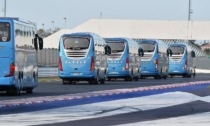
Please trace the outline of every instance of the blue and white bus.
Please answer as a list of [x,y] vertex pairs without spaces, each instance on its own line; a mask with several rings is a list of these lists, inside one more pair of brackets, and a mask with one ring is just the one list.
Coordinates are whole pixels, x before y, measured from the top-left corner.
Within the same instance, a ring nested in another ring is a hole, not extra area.
[[155,78],[155,79],[159,79],[163,78],[165,79],[167,78],[168,70],[168,64],[167,48],[169,47],[160,40],[140,40],[142,41],[137,41],[137,42],[139,45],[144,51],[144,57],[141,58],[141,73],[140,77],[141,79],[145,79],[147,77],[151,76]]
[[143,51],[134,40],[126,38],[106,38],[106,42],[110,45],[112,52],[108,57],[108,72],[107,76],[108,80],[111,80],[113,78],[122,78],[126,80],[124,81],[132,81],[133,79],[136,81],[137,81],[139,77],[139,73],[140,57],[141,56],[143,55]]
[[97,35],[98,34],[90,33],[85,33],[81,32],[77,33],[65,34],[61,36],[59,44],[59,77],[63,80],[63,84],[72,84],[72,82],[81,81],[88,81],[90,85],[91,84],[105,83],[106,76],[107,72],[107,55],[112,52],[110,48],[107,44],[104,39]]
[[171,44],[170,43],[169,48],[172,52],[172,54],[173,55],[169,56],[169,70],[168,72],[171,77],[178,75],[180,76],[180,75],[184,77],[182,78],[189,77],[191,78],[192,75],[196,76],[195,75],[195,68],[193,66],[193,59],[195,56],[195,52],[190,49],[186,44],[182,44],[174,43],[176,44]]
[[25,91],[28,93],[32,93],[33,89],[33,88],[37,87],[38,75],[37,56],[37,52],[34,48],[33,39],[37,30],[35,26],[30,23],[25,22],[20,20],[17,18],[0,18],[0,72],[0,91],[6,91],[7,94],[18,95],[19,95],[21,91]]

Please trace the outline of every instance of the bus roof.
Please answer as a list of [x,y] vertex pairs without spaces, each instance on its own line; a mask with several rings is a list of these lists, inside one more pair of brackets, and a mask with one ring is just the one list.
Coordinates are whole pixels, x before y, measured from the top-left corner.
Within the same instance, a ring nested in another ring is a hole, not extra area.
[[63,33],[62,37],[73,36],[87,36],[85,37],[89,36],[87,37],[96,36],[100,36],[96,34],[91,32],[75,32],[77,33],[64,34]]
[[183,46],[187,47],[187,45],[182,43],[175,43],[173,44],[169,44],[169,46]]
[[136,42],[141,43],[158,43],[157,40],[150,39],[146,39],[144,40],[139,40]]
[[9,21],[13,21],[22,23],[34,26],[35,28],[35,24],[31,22],[27,21],[24,20],[17,17],[0,17],[0,20]]
[[124,42],[128,43],[129,39],[128,41],[128,38],[105,38],[106,42],[114,41],[117,42]]

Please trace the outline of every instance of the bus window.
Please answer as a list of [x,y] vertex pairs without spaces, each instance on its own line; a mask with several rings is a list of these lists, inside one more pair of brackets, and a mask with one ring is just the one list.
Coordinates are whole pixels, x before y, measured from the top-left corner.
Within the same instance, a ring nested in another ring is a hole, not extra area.
[[7,23],[0,22],[0,42],[6,42],[10,40],[10,25],[11,24]]
[[125,43],[113,42],[109,42],[108,44],[110,45],[112,52],[116,53],[117,52],[123,52],[125,47]]
[[88,49],[89,48],[90,40],[89,38],[84,38],[80,37],[82,38],[76,37],[66,37],[63,42],[64,46],[65,49],[74,50]]
[[155,43],[140,43],[140,45],[139,43],[140,47],[144,49],[144,52],[154,52],[156,45]]
[[171,49],[173,54],[178,55],[180,55],[184,53],[184,47],[179,47],[181,46],[177,47],[179,46],[173,46],[169,48]]

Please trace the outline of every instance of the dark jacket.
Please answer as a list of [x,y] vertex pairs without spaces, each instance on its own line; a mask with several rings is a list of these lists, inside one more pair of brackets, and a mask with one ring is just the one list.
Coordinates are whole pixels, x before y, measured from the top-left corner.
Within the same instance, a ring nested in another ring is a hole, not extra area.
[[37,38],[35,36],[34,41],[34,48],[37,50],[39,47],[40,51],[43,47],[43,39],[40,37],[38,37],[39,43],[37,43]]

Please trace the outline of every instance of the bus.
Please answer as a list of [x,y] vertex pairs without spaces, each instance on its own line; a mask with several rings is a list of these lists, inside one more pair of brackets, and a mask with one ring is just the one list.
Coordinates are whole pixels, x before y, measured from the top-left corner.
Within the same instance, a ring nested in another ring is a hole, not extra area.
[[114,78],[122,78],[126,80],[124,81],[132,81],[133,79],[136,81],[138,81],[140,71],[139,70],[141,56],[143,56],[143,51],[135,41],[131,39],[127,38],[105,38],[106,42],[110,45],[112,51],[110,55],[108,55],[108,72],[107,76],[108,80],[110,80]]
[[144,51],[144,57],[141,58],[141,65],[140,70],[141,68],[141,73],[140,77],[141,79],[145,79],[147,77],[153,77],[156,79],[161,79],[161,78],[165,79],[167,78],[168,70],[168,64],[169,66],[168,58],[169,52],[171,55],[171,51],[169,50],[167,51],[168,46],[165,44],[160,40],[139,40],[141,41],[137,41],[137,42],[139,45]]
[[28,93],[33,93],[33,88],[37,87],[38,77],[38,73],[37,69],[38,69],[37,55],[37,51],[34,46],[33,41],[33,39],[37,30],[35,26],[33,24],[23,21],[18,18],[0,18],[0,72],[0,91],[6,91],[7,94],[14,95],[18,95],[22,92],[20,91],[25,91]]
[[111,49],[110,48],[105,41],[105,40],[98,35],[94,33],[84,32],[76,32],[78,33],[65,34],[61,36],[59,44],[59,57],[58,68],[59,68],[58,72],[59,76],[62,80],[64,85],[74,83],[78,81],[88,81],[90,85],[91,84],[98,84],[99,81],[102,84],[104,84],[106,79],[107,71],[107,55],[111,53]]
[[195,76],[195,67],[193,65],[193,59],[195,56],[195,52],[191,50],[191,48],[185,44],[184,44],[174,43],[176,44],[171,44],[169,45],[169,49],[171,49],[173,55],[169,56],[169,70],[168,72],[171,77],[179,75],[180,77],[180,75],[184,78],[189,77],[190,79],[192,75]]

